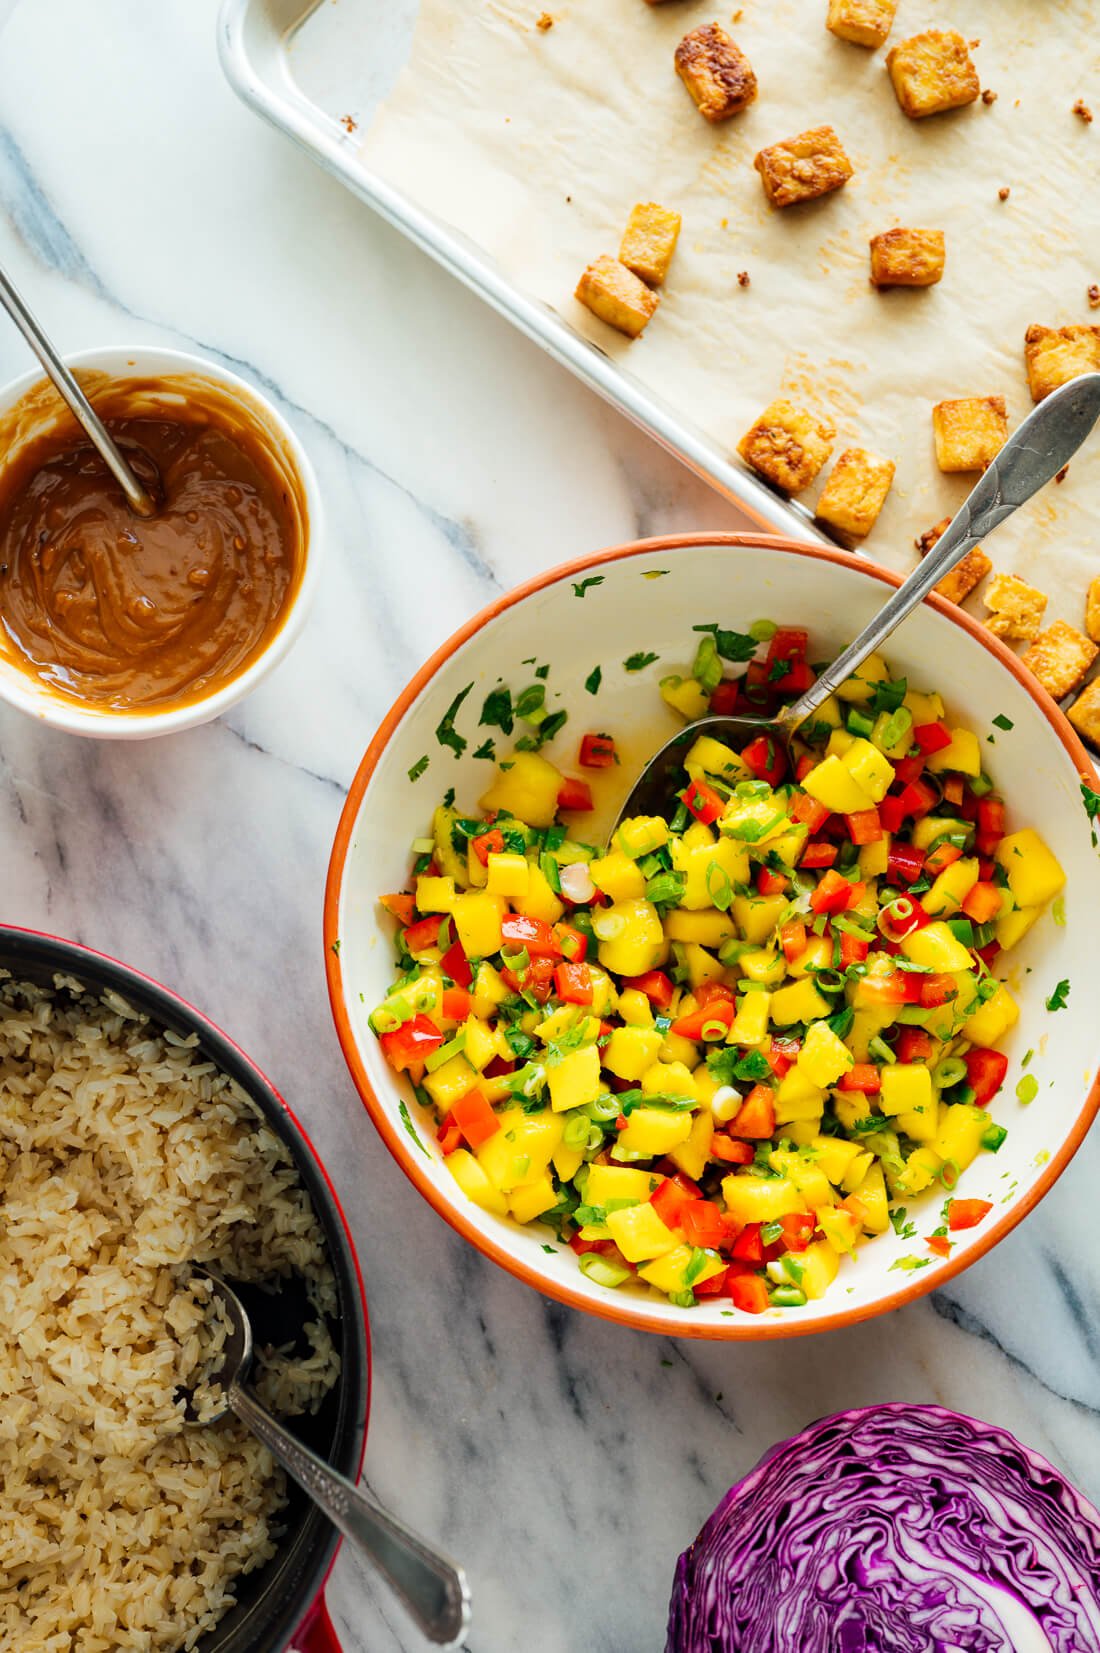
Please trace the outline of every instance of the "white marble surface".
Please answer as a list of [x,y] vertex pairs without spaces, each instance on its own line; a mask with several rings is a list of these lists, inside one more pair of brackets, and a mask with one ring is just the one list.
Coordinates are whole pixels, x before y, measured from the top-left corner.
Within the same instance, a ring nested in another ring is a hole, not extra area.
[[[344,791],[377,720],[423,655],[495,592],[559,559],[647,532],[737,526],[735,513],[570,380],[239,105],[221,80],[214,49],[215,0],[0,0],[0,255],[64,348],[140,340],[209,351],[268,389],[296,426],[316,465],[331,516],[328,565],[311,629],[278,674],[226,720],[174,739],[128,746],[80,742],[0,710],[0,915],[98,946],[165,980],[217,1018],[265,1065],[313,1131],[352,1218],[369,1288],[376,1365],[367,1473],[377,1491],[467,1562],[473,1583],[475,1653],[657,1653],[674,1560],[723,1491],[771,1442],[825,1411],[878,1399],[935,1399],[1001,1422],[1068,1467],[1093,1498],[1100,1497],[1096,1144],[1087,1145],[1044,1207],[993,1256],[933,1299],[849,1333],[740,1351],[655,1340],[590,1321],[542,1300],[468,1249],[416,1196],[379,1144],[344,1069],[323,986],[320,923],[324,870]],[[371,1579],[343,1554],[328,1593],[347,1653],[388,1653],[421,1645]],[[0,380],[24,371],[27,358],[16,336],[0,325]]]

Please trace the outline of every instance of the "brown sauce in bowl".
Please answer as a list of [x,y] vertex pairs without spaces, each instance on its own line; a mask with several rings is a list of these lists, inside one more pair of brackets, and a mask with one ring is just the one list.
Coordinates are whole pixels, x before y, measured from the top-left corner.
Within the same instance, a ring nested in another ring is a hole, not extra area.
[[[196,377],[113,381],[100,374],[80,374],[82,384],[125,456],[159,503],[158,515],[146,521],[132,514],[116,481],[48,386],[36,387],[0,424],[0,647],[11,660],[61,696],[103,711],[158,712],[194,703],[225,686],[251,665],[279,631],[302,579],[308,530],[303,489],[296,468],[258,404],[211,380]],[[53,419],[43,413],[50,397],[56,402]]]

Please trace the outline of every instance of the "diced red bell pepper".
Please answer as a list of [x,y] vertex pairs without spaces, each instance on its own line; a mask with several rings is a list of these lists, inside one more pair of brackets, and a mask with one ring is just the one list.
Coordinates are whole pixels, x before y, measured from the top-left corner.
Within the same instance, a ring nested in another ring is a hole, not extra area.
[[532,959],[539,957],[558,958],[562,957],[562,948],[551,927],[546,921],[517,914],[508,914],[502,920],[501,931],[504,944],[511,949],[526,949]]
[[839,966],[841,970],[845,970],[851,965],[865,962],[868,956],[870,948],[870,942],[847,932],[841,931],[839,945],[840,949]]
[[949,866],[962,858],[963,852],[959,846],[948,842],[943,842],[927,855],[924,867],[925,874],[930,878],[934,879]]
[[[798,757],[795,766],[795,779],[800,785],[806,777],[816,766],[817,761],[815,757],[806,753]],[[793,815],[793,806],[790,811]]]
[[500,1128],[500,1121],[481,1091],[474,1089],[453,1104],[451,1110],[451,1119],[460,1129],[470,1147],[475,1149],[495,1135]]
[[765,1084],[756,1084],[746,1098],[738,1112],[728,1125],[731,1137],[755,1140],[769,1140],[775,1133],[775,1094],[771,1087]]
[[579,752],[579,762],[582,767],[603,768],[612,766],[616,762],[615,745],[613,738],[603,734],[591,733],[583,735]]
[[760,864],[757,871],[756,882],[758,893],[765,897],[782,894],[788,888],[789,880],[786,876]]
[[702,983],[693,990],[697,1003],[701,1006],[709,1005],[716,1000],[726,1000],[733,1004],[735,997],[735,991],[733,987],[721,981],[711,980]]
[[553,934],[558,943],[562,954],[570,963],[579,964],[586,960],[589,940],[587,933],[559,920],[553,927]]
[[816,1226],[816,1217],[811,1213],[791,1213],[783,1216],[778,1219],[782,1232],[782,1242],[786,1250],[792,1252],[801,1252],[807,1249],[812,1239]]
[[734,712],[738,700],[739,686],[736,679],[723,679],[712,692],[709,703],[709,712],[713,715],[727,716]]
[[998,942],[992,941],[986,946],[976,949],[977,955],[987,967],[991,970],[1002,948]]
[[453,1121],[449,1113],[441,1124],[437,1133],[437,1138],[440,1144],[442,1153],[446,1157],[462,1145],[464,1138],[461,1130]]
[[849,836],[853,844],[860,846],[878,841],[884,835],[877,807],[847,815],[846,819]]
[[1002,799],[995,797],[987,797],[979,800],[977,807],[977,846],[981,854],[992,854],[998,844],[1005,834],[1005,807]]
[[[925,927],[933,921],[917,898],[907,895],[900,895],[881,910],[878,916],[878,927],[885,943],[896,945],[916,931]],[[920,1002],[916,999],[911,1002]]]
[[893,762],[895,782],[901,789],[918,780],[924,771],[925,761],[923,757],[919,755],[903,757]]
[[472,983],[472,971],[460,943],[456,941],[443,955],[440,961],[440,966],[444,974],[450,977],[457,987],[468,989]]
[[705,783],[694,778],[681,796],[682,801],[689,812],[697,820],[706,825],[712,824],[723,812],[724,805],[721,796]]
[[911,844],[892,842],[888,853],[887,880],[892,883],[909,885],[917,881],[923,872],[925,857],[924,852]]
[[878,807],[881,824],[885,832],[892,834],[899,832],[904,822],[904,814],[900,797],[888,796],[881,801]]
[[437,945],[443,920],[443,915],[429,915],[406,928],[403,933],[404,944],[409,953],[415,955]]
[[714,1203],[706,1198],[687,1201],[680,1209],[680,1223],[687,1244],[706,1249],[717,1249],[728,1241],[728,1232],[725,1219]]
[[381,896],[380,901],[384,908],[396,918],[403,927],[410,925],[414,920],[415,912],[415,897],[410,893],[403,892]]
[[671,1031],[682,1037],[697,1041],[706,1037],[711,1040],[724,1039],[734,1019],[735,1009],[732,998],[722,997],[712,997],[709,1002],[673,1022]]
[[555,987],[558,998],[564,1003],[583,1005],[591,1004],[593,999],[593,989],[591,973],[586,963],[563,962],[555,968]]
[[766,1060],[777,1078],[783,1079],[794,1064],[801,1049],[801,1040],[794,1038],[781,1038],[773,1036],[767,1049],[763,1051]]
[[950,1232],[955,1232],[971,1228],[980,1223],[992,1208],[992,1202],[979,1199],[953,1199],[949,1204],[947,1216],[947,1225]]
[[746,747],[741,754],[742,759],[753,775],[773,786],[778,785],[786,773],[786,756],[780,743],[770,736],[759,736]]
[[665,1178],[650,1197],[649,1202],[668,1228],[675,1230],[681,1228],[681,1218],[684,1208],[694,1202],[691,1195],[687,1193],[672,1178]]
[[746,1142],[732,1140],[728,1135],[718,1132],[712,1138],[710,1153],[711,1157],[728,1164],[741,1165],[751,1164],[755,1156],[753,1148]]
[[922,754],[928,756],[945,749],[952,744],[952,737],[950,732],[942,722],[935,722],[915,726],[912,731],[913,742],[919,747]]
[[405,1071],[409,1067],[421,1062],[444,1042],[444,1035],[425,1014],[417,1014],[392,1031],[381,1035],[380,1042],[383,1053],[390,1064],[397,1072]]
[[641,976],[623,979],[623,987],[635,989],[643,993],[653,1006],[662,1011],[666,1010],[671,1003],[675,990],[674,985],[668,975],[661,971],[653,970]]
[[963,1057],[966,1066],[968,1083],[974,1091],[974,1101],[977,1106],[986,1106],[1000,1090],[1008,1070],[1008,1059],[1006,1055],[996,1050],[975,1047]]
[[947,775],[943,782],[943,801],[957,808],[964,803],[965,787],[962,775]]
[[885,1005],[900,1005],[909,1002],[907,996],[910,990],[907,984],[912,978],[906,973],[900,971],[888,976],[865,976],[860,983],[860,994],[863,1001]]
[[[701,1197],[701,1189],[699,1184],[678,1168],[674,1162],[668,1159],[661,1159],[656,1166],[656,1172],[676,1184],[689,1199],[697,1199]],[[628,1088],[633,1088],[636,1082],[628,1082]]]
[[881,1077],[880,1070],[874,1063],[856,1063],[843,1074],[837,1082],[837,1089],[843,1092],[860,1092],[867,1095],[875,1095],[881,1091]]
[[465,1020],[471,1012],[471,994],[464,988],[458,986],[443,990],[441,1001],[441,1011],[444,1019],[457,1022]]
[[728,1269],[724,1269],[720,1274],[715,1274],[695,1282],[692,1289],[697,1297],[707,1297],[723,1295],[727,1284]]
[[919,977],[920,991],[920,1004],[926,1008],[936,1008],[953,1001],[958,995],[958,984],[952,975],[945,973],[935,973]]
[[781,926],[779,933],[779,942],[787,962],[794,962],[807,948],[807,932],[805,924],[799,920],[791,920]]
[[790,663],[789,668],[782,676],[771,680],[771,686],[774,692],[783,695],[802,695],[816,682],[815,676],[806,660],[795,660]]
[[588,783],[578,778],[566,776],[563,780],[557,795],[557,806],[559,810],[577,813],[590,811],[594,808],[591,790]]
[[919,779],[906,785],[899,799],[903,816],[921,817],[930,812],[937,800],[937,793],[927,784]]
[[733,1259],[748,1263],[762,1263],[764,1259],[764,1247],[761,1236],[761,1225],[757,1223],[749,1223],[735,1239],[731,1249]]
[[606,1255],[616,1249],[613,1240],[583,1240],[578,1232],[571,1236],[568,1242],[571,1249],[579,1256],[594,1253],[602,1255]]
[[962,912],[976,924],[983,925],[992,921],[999,915],[1003,904],[1003,893],[994,882],[981,880],[972,887],[962,902]]
[[809,897],[811,909],[818,914],[843,912],[856,905],[862,898],[866,885],[861,881],[851,882],[830,868]]
[[799,793],[792,798],[789,805],[789,813],[792,819],[806,825],[810,833],[818,832],[829,816],[830,811],[816,799],[805,793]]
[[925,1030],[916,1026],[903,1025],[899,1030],[895,1051],[898,1063],[909,1064],[929,1061],[934,1049],[934,1042],[930,1034]]
[[945,1258],[950,1255],[951,1243],[946,1236],[932,1234],[926,1237],[926,1243],[931,1250],[938,1255]]
[[770,1305],[766,1283],[761,1276],[754,1274],[732,1277],[729,1283],[730,1295],[735,1307],[747,1313],[757,1314],[766,1311]]
[[489,854],[503,853],[505,843],[503,833],[499,828],[494,828],[487,832],[476,835],[470,841],[476,857],[482,866],[487,866]]
[[957,807],[957,812],[961,818],[976,825],[978,812],[978,800],[969,788],[965,789],[962,804]]
[[809,870],[832,867],[839,853],[837,844],[818,840],[808,842],[805,846],[799,860],[800,867]]
[[517,1063],[506,1060],[499,1056],[493,1057],[482,1071],[483,1077],[488,1079],[502,1077],[515,1071]]
[[790,627],[778,627],[771,638],[766,659],[769,667],[778,660],[790,662],[806,658],[809,644],[809,634],[806,629]]

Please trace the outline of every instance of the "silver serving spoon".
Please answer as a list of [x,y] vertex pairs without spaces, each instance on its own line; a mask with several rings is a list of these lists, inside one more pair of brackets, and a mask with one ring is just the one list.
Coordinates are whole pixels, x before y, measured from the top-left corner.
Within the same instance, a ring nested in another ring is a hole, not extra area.
[[449,1648],[461,1647],[470,1623],[469,1594],[465,1572],[410,1531],[371,1497],[306,1447],[260,1404],[251,1390],[244,1387],[253,1355],[252,1329],[244,1305],[224,1280],[197,1266],[193,1274],[209,1282],[228,1318],[229,1326],[222,1367],[208,1380],[223,1390],[224,1406],[199,1418],[191,1396],[185,1394],[187,1419],[205,1425],[231,1412],[255,1434],[344,1536],[380,1571],[430,1642]]
[[53,383],[119,483],[131,508],[138,517],[148,518],[156,515],[158,507],[153,497],[138,479],[77,382],[4,270],[0,267],[0,301],[13,319]]
[[703,717],[685,726],[656,752],[636,781],[620,811],[611,833],[626,816],[665,814],[671,797],[680,788],[685,747],[699,734],[712,735],[739,751],[751,740],[765,734],[789,754],[789,744],[798,729],[855,669],[877,649],[947,573],[1026,501],[1057,474],[1085,440],[1100,416],[1100,373],[1088,373],[1055,390],[1028,415],[1008,439],[961,506],[935,547],[897,588],[858,636],[824,671],[808,691],[770,718],[732,715]]

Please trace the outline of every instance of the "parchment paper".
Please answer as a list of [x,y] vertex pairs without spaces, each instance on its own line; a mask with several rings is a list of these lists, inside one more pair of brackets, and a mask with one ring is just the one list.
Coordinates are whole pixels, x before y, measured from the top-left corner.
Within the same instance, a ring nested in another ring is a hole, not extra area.
[[[759,411],[780,391],[826,408],[838,429],[837,449],[854,441],[897,460],[895,488],[865,551],[898,568],[913,563],[913,536],[953,510],[975,477],[944,477],[934,465],[930,405],[944,397],[1003,394],[1014,425],[1031,407],[1021,351],[1028,323],[1100,322],[1085,293],[1100,277],[1100,4],[1095,0],[902,0],[889,45],[927,26],[955,27],[980,43],[974,58],[996,101],[914,123],[901,113],[879,53],[838,41],[824,29],[825,0],[748,0],[735,12],[710,0],[546,0],[553,28],[539,32],[540,0],[423,0],[410,61],[363,143],[365,163],[490,252],[517,285],[549,302],[575,327],[730,450]],[[989,555],[1051,594],[1047,615],[1082,627],[1084,587],[1099,568],[1100,441],[1097,437],[1066,478],[999,532]],[[660,307],[642,339],[630,343],[591,315],[571,297],[583,267],[599,253],[615,253],[632,203],[650,198],[681,211],[685,226]],[[757,69],[761,93],[749,111],[716,128],[703,121],[672,68],[675,44],[688,29],[713,18],[727,28]],[[782,213],[769,210],[751,160],[758,149],[826,121],[836,127],[856,172],[843,191]],[[947,275],[934,289],[876,292],[868,283],[868,238],[896,224],[943,228],[947,237]],[[1091,127],[1072,111],[1078,97],[1097,108]]]

